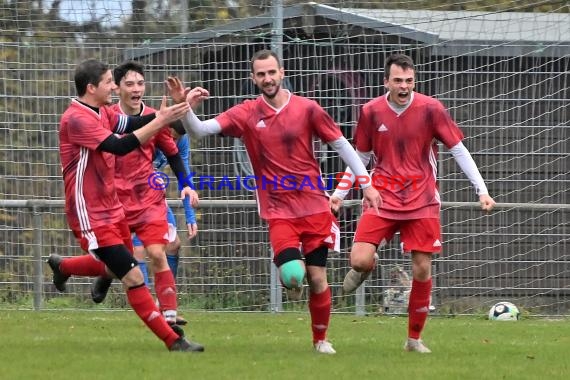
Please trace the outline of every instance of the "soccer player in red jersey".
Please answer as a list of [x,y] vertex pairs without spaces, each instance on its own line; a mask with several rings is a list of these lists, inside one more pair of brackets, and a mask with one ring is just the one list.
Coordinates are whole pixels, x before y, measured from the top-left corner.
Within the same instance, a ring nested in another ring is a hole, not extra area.
[[[156,147],[162,151],[181,184],[188,175],[169,128],[164,128],[145,143],[125,155],[117,157],[115,163],[115,185],[119,199],[124,208],[129,227],[143,243],[144,248],[135,249],[135,256],[144,274],[146,270],[145,251],[149,258],[155,281],[155,291],[159,306],[168,323],[174,325],[177,321],[177,298],[175,280],[167,261],[166,246],[168,242],[169,230],[167,219],[167,206],[163,189],[152,188],[149,184],[149,179],[154,175],[153,158]],[[143,65],[133,61],[128,61],[116,67],[112,73],[117,87],[116,91],[119,96],[119,102],[111,106],[112,110],[121,115],[142,116],[155,113],[154,109],[144,104],[145,78]],[[92,299],[99,304],[104,300],[113,277],[97,277],[92,289]],[[183,197],[188,196],[195,205],[198,198],[197,193],[186,184],[182,192]],[[179,324],[185,324],[185,320],[178,318]]]
[[[364,178],[370,179],[363,164],[332,118],[314,101],[293,94],[281,86],[284,76],[284,70],[277,55],[273,51],[263,50],[255,53],[251,61],[251,79],[261,92],[260,96],[253,100],[247,100],[231,108],[212,119],[201,122],[191,110],[182,121],[188,131],[200,136],[215,134],[241,138],[248,153],[256,179],[257,197],[260,216],[268,221],[270,240],[274,255],[273,261],[279,269],[281,282],[287,289],[300,288],[306,275],[309,286],[308,304],[310,313],[314,348],[318,353],[332,354],[336,352],[326,337],[331,311],[331,292],[327,281],[326,268],[328,250],[334,247],[339,231],[331,212],[328,197],[322,185],[320,169],[313,152],[313,136],[317,136],[336,150],[345,162]],[[171,77],[167,80],[171,95],[176,102],[188,101],[193,106],[208,96],[208,91],[202,88],[184,89],[178,78]],[[376,210],[381,201],[376,189],[369,184],[363,185],[365,201]]]
[[[399,230],[403,251],[411,254],[413,278],[408,308],[409,326],[405,350],[426,353],[430,352],[420,338],[428,313],[432,286],[431,273],[431,259],[433,254],[441,251],[440,212],[441,201],[436,182],[437,164],[437,141],[441,141],[450,150],[458,164],[474,186],[483,210],[490,211],[496,203],[489,195],[483,179],[469,152],[462,142],[463,134],[444,107],[438,100],[414,91],[416,73],[412,59],[404,54],[393,54],[385,61],[384,85],[389,92],[363,105],[354,137],[356,149],[365,166],[374,155],[375,161],[372,178],[376,188],[380,190],[383,202],[379,214],[373,210],[365,210],[358,223],[350,256],[351,269],[344,278],[343,289],[345,293],[350,293],[359,287],[376,265],[376,250],[390,240]],[[337,187],[331,198],[332,209],[337,211],[348,191]],[[344,180],[353,180],[348,168]]]
[[[121,280],[126,290],[128,302],[139,317],[165,344],[170,351],[203,351],[204,347],[184,339],[182,329],[171,327],[160,312],[143,280],[143,276],[132,254],[131,238],[123,207],[118,198],[115,183],[115,155],[124,155],[145,143],[166,125],[182,117],[189,108],[187,104],[180,104],[167,108],[165,97],[159,113],[135,118],[117,114],[107,106],[116,87],[110,70],[106,64],[96,60],[87,60],[77,66],[74,77],[78,98],[74,99],[61,118],[59,134],[60,144],[60,155],[65,191],[65,207],[68,224],[79,242],[82,249],[89,254],[77,257],[62,258],[58,255],[51,255],[47,261],[53,272],[53,283],[59,291],[65,291],[66,282],[71,275],[88,276],[101,276],[108,270]],[[121,138],[115,136],[114,132],[127,134]]]

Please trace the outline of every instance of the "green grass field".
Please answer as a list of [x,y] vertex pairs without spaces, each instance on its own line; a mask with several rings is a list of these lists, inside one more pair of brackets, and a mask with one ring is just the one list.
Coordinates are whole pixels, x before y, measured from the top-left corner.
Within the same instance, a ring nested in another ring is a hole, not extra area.
[[406,317],[333,315],[329,335],[337,351],[337,355],[323,355],[313,352],[310,339],[308,313],[263,314],[259,313],[216,313],[188,312],[182,313],[191,321],[186,333],[207,347],[204,353],[170,353],[142,324],[132,312],[78,311],[41,312],[25,311],[0,311],[0,379],[307,379],[563,379],[569,379],[570,320],[523,319],[517,322],[491,322],[481,318],[467,317],[448,318],[432,317],[425,328],[424,339],[433,352],[429,355],[403,352],[402,347],[406,333]]

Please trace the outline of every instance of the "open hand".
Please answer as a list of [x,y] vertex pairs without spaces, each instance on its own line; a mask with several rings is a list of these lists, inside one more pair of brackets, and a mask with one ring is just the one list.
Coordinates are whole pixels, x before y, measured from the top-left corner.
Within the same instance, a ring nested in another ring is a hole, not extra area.
[[175,103],[181,103],[185,101],[187,95],[191,88],[184,88],[183,82],[179,78],[175,76],[168,76],[165,83],[169,91],[169,94]]
[[171,106],[168,106],[166,96],[163,96],[160,108],[156,113],[156,118],[161,120],[163,123],[167,124],[179,119],[183,117],[190,109],[189,105],[185,102]]

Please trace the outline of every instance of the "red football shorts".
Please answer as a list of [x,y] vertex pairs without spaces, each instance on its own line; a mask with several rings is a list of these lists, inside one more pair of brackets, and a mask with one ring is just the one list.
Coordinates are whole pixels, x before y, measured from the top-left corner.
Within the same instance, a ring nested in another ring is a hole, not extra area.
[[92,250],[104,247],[123,244],[128,248],[131,253],[133,252],[133,246],[130,231],[126,219],[113,224],[97,227],[87,231],[73,231],[75,237],[77,238],[82,249],[87,252],[91,252]]
[[156,220],[167,220],[167,204],[163,198],[151,204],[140,204],[141,209],[125,209],[127,219],[129,226],[136,226],[140,225],[144,223],[152,222]]
[[371,213],[364,213],[358,223],[354,238],[354,242],[364,242],[374,244],[381,247],[391,240],[396,232],[400,231],[400,239],[402,252],[407,253],[413,251],[417,251],[429,253],[440,253],[442,244],[440,218],[431,218],[404,220],[387,219]]
[[165,218],[160,220],[156,220],[146,223],[141,223],[137,225],[131,226],[131,231],[136,233],[137,237],[138,237],[145,247],[154,244],[161,244],[165,245],[169,242],[168,238],[169,234],[169,228],[167,220]]
[[268,221],[270,242],[275,256],[287,248],[300,248],[305,256],[321,246],[325,246],[330,249],[338,251],[340,246],[340,231],[335,217],[329,212],[325,212],[297,218],[287,219],[272,219]]

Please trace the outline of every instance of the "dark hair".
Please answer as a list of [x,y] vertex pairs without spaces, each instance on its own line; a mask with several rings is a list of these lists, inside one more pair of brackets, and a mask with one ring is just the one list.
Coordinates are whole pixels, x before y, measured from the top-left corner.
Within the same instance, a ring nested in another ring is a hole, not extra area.
[[400,67],[405,70],[407,69],[411,69],[415,72],[414,62],[413,62],[412,58],[407,55],[400,53],[394,53],[389,56],[385,61],[384,74],[384,79],[388,79],[390,75],[390,68],[392,64],[394,64]]
[[84,96],[87,90],[87,86],[90,84],[97,86],[101,81],[103,76],[106,72],[110,70],[107,64],[97,60],[93,59],[89,59],[81,63],[77,66],[75,70],[74,79],[77,95],[80,97]]
[[129,71],[133,71],[140,74],[144,79],[144,67],[141,63],[134,61],[128,61],[121,64],[114,69],[113,74],[115,85],[119,86],[122,79]]
[[177,134],[182,136],[182,135],[186,134],[186,131],[184,127],[182,122],[179,120],[175,120],[175,121],[170,123],[169,126],[176,131]]
[[265,49],[255,52],[251,59],[251,71],[253,74],[253,65],[256,60],[264,60],[269,58],[272,57],[276,59],[279,68],[281,68],[281,62],[277,54],[274,52],[270,50]]

